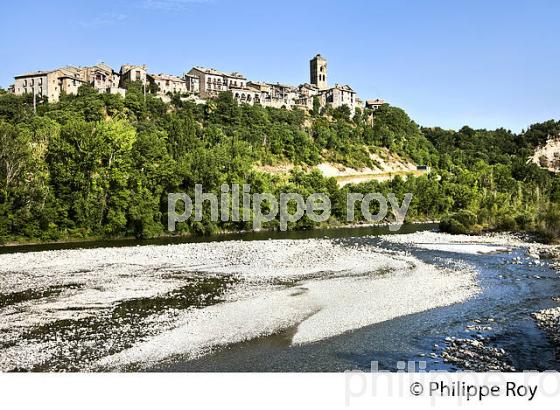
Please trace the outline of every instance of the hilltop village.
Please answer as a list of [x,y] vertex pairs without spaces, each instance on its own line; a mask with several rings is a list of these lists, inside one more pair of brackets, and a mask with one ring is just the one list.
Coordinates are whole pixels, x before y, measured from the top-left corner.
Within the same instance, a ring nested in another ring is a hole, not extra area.
[[17,95],[32,94],[39,98],[46,99],[50,102],[57,102],[62,94],[77,94],[79,87],[88,83],[100,93],[105,93],[125,95],[129,82],[141,82],[145,91],[158,95],[165,101],[169,101],[173,95],[178,94],[184,99],[203,104],[209,99],[216,98],[220,93],[229,91],[239,103],[251,104],[259,104],[266,107],[312,110],[315,103],[322,107],[329,106],[336,108],[346,105],[352,113],[358,108],[378,109],[385,102],[380,99],[362,101],[349,85],[328,86],[327,67],[327,60],[318,53],[310,62],[310,81],[297,86],[248,80],[245,76],[237,72],[228,73],[211,68],[196,66],[181,76],[160,73],[156,74],[149,73],[146,65],[123,64],[118,72],[103,62],[90,67],[79,67],[69,66],[48,71],[38,71],[15,76],[15,82],[8,90]]

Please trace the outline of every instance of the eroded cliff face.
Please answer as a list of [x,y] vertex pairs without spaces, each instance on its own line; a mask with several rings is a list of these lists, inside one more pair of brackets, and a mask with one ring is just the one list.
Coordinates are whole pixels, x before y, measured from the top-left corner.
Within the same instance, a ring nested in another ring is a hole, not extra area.
[[556,137],[547,141],[546,145],[538,148],[531,159],[531,161],[543,168],[545,168],[553,172],[560,172],[560,137]]
[[[370,152],[369,157],[375,165],[358,168],[349,167],[341,163],[329,160],[328,155],[324,155],[323,161],[315,167],[327,178],[334,177],[337,181],[339,186],[344,186],[353,183],[364,183],[372,180],[381,181],[385,181],[390,180],[398,175],[405,179],[410,176],[419,176],[429,172],[429,168],[425,168],[419,169],[417,164],[413,163],[410,159],[405,158],[393,152],[386,148],[378,148],[377,152]],[[287,162],[282,164],[272,165],[255,165],[254,169],[258,171],[277,175],[288,174],[294,169],[295,164]],[[310,171],[313,166],[304,167],[305,171]],[[325,150],[322,154],[329,154]]]

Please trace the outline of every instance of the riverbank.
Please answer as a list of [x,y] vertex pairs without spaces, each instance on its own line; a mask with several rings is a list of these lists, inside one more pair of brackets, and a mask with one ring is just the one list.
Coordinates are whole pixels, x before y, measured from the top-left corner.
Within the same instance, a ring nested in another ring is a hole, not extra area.
[[[502,312],[509,311],[520,289],[526,289],[530,299],[528,306],[534,313],[535,305],[537,292],[555,292],[558,274],[550,273],[549,260],[539,259],[551,247],[524,242],[521,237],[509,235],[458,236],[429,231],[373,236],[370,230],[348,229],[344,231],[307,232],[316,238],[250,240],[58,250],[0,254],[0,370],[136,370],[166,368],[164,364],[189,363],[251,340],[272,338],[281,333],[289,351],[325,345],[374,326],[409,320],[407,327],[425,333],[424,324],[433,318],[435,328],[460,341],[450,343],[446,352],[434,352],[437,360],[472,369],[487,365],[510,371],[508,357],[516,357],[504,346],[495,346],[496,335],[488,334],[511,320],[511,315],[501,319]],[[507,304],[494,311],[491,324],[482,324],[473,312],[462,321],[463,309],[481,309],[486,319],[490,313],[483,307],[497,301]],[[447,320],[461,325],[459,332],[447,330],[438,314],[448,309],[452,312]],[[471,304],[489,287],[497,289],[491,297]],[[480,276],[489,263],[495,266],[490,279]],[[398,338],[403,326],[395,325],[399,330],[390,344],[411,342]],[[503,298],[504,288],[515,292]],[[485,339],[471,339],[477,335]]]
[[[237,231],[223,231],[206,235],[198,235],[190,233],[178,234],[167,234],[152,238],[140,239],[133,237],[119,237],[107,238],[97,237],[84,239],[80,238],[64,240],[39,242],[13,242],[0,246],[0,253],[26,252],[48,250],[106,247],[118,247],[162,244],[160,245],[199,242],[210,242],[234,240],[255,240],[273,238],[283,239],[304,238],[314,238],[324,236],[323,232],[350,232],[355,231],[357,235],[364,235],[363,231],[372,230],[371,233],[367,232],[365,234],[389,233],[390,223],[374,223],[370,224],[344,224],[330,225],[323,227],[317,227],[307,230],[295,230],[281,231],[262,229],[258,231],[241,230]],[[407,233],[411,231],[437,229],[438,221],[418,221],[404,224],[398,232]]]
[[[272,238],[287,239],[295,237],[318,237],[322,235],[314,235],[315,232],[356,230],[356,235],[362,235],[362,230],[379,228],[379,234],[387,233],[391,223],[376,223],[364,224],[340,224],[317,227],[307,230],[291,230],[282,232],[274,230],[263,229],[258,231],[241,230],[237,231],[222,231],[207,235],[198,235],[190,233],[178,234],[167,234],[152,238],[139,239],[132,236],[126,237],[110,237],[72,238],[53,241],[37,241],[29,240],[13,241],[0,245],[0,254],[5,253],[65,249],[107,247],[118,247],[159,244],[175,244],[195,242],[209,242],[235,240],[255,240]],[[560,245],[552,244],[544,244],[537,241],[535,236],[524,232],[495,232],[492,231],[480,234],[453,234],[455,244],[471,242],[470,238],[479,237],[484,237],[491,241],[497,238],[503,245],[514,244],[531,244],[532,253],[543,258],[560,260]],[[431,230],[438,231],[439,221],[416,221],[405,224],[396,234],[408,233],[418,230]]]
[[0,255],[0,291],[5,301],[2,311],[0,365],[1,370],[81,369],[100,370],[145,368],[177,356],[193,359],[230,344],[276,333],[288,328],[298,327],[292,339],[294,345],[311,343],[393,318],[463,301],[477,292],[475,272],[463,265],[444,268],[429,265],[404,252],[391,251],[357,239],[319,239],[215,242],[174,245],[64,250]]

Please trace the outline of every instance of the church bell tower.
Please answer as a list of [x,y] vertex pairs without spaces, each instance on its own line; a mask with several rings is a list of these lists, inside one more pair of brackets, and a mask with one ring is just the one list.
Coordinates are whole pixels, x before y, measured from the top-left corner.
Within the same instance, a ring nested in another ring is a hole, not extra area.
[[310,61],[310,80],[311,84],[316,86],[320,89],[327,89],[327,60],[323,58],[319,53]]

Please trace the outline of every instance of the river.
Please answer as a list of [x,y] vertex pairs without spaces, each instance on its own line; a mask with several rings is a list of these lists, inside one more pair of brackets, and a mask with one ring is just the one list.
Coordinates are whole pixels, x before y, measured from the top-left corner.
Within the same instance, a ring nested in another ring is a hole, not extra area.
[[505,237],[458,237],[431,232],[434,226],[411,225],[390,236],[387,228],[352,228],[280,233],[267,232],[200,238],[172,238],[139,243],[113,242],[4,248],[0,257],[0,366],[2,370],[69,371],[145,370],[150,371],[322,371],[369,370],[373,362],[381,369],[398,370],[404,361],[425,362],[427,370],[461,370],[464,365],[444,358],[452,339],[483,341],[488,348],[503,351],[503,361],[516,370],[560,370],[557,350],[530,315],[539,310],[559,306],[552,298],[560,295],[560,277],[552,262],[528,256],[528,244]]

